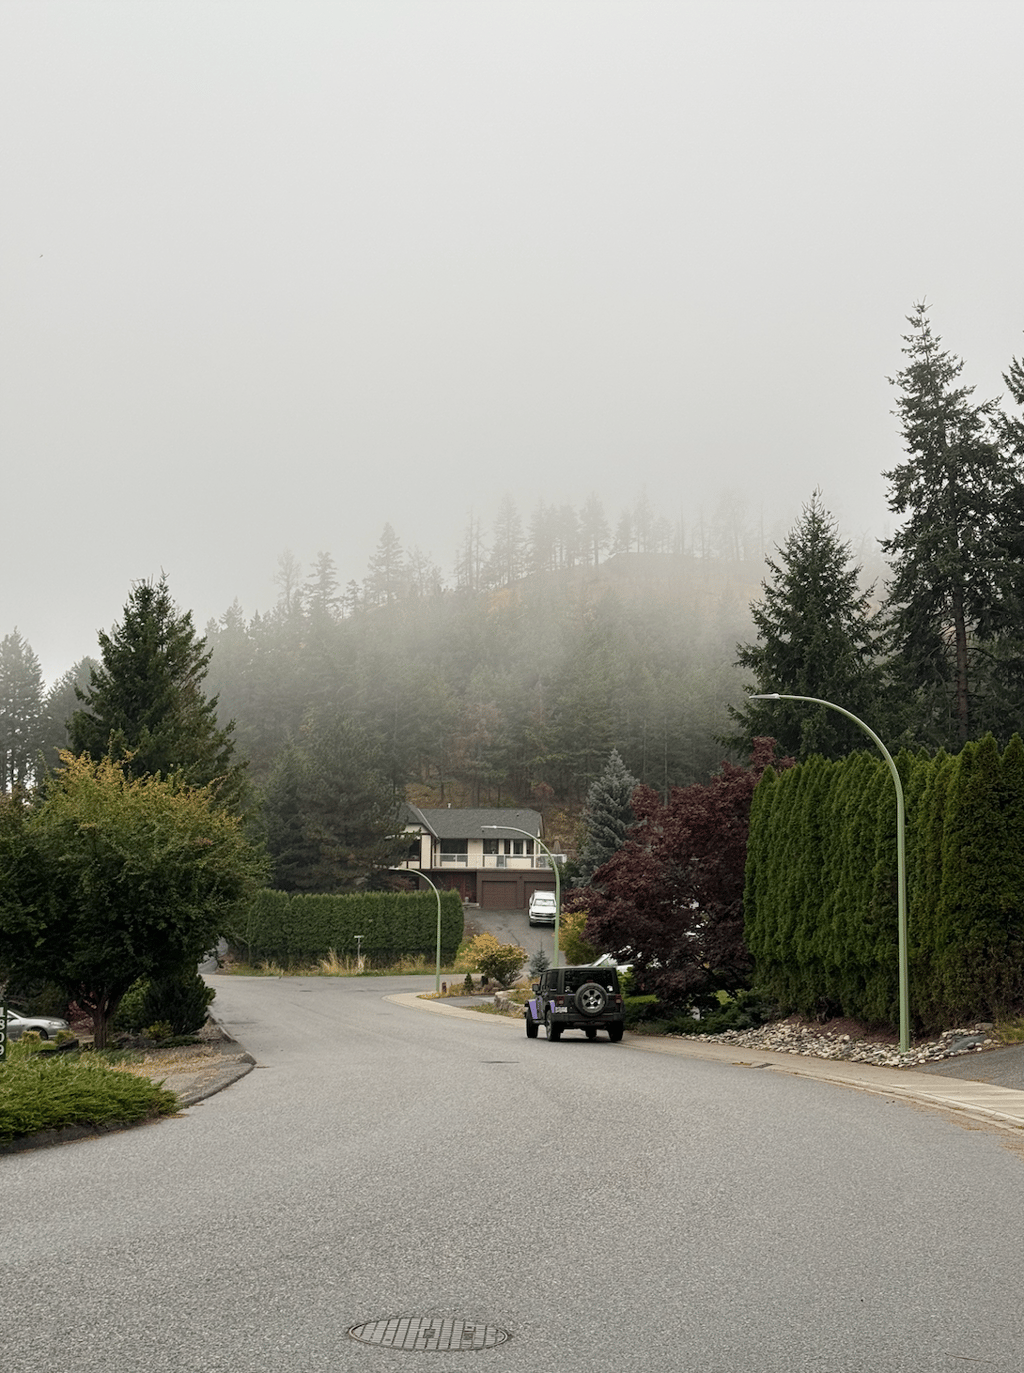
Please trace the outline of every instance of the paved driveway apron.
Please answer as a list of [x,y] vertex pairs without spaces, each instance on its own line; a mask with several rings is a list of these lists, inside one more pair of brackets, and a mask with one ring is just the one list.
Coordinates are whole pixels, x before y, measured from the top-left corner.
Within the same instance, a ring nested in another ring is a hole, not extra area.
[[[766,1057],[733,1052],[730,1061],[651,1050],[644,1041],[526,1040],[521,1025],[470,1011],[455,1016],[383,999],[430,980],[217,979],[217,1012],[258,1063],[250,1075],[174,1122],[0,1161],[0,1195],[5,1227],[0,1366],[8,1373],[54,1368],[123,1373],[320,1373],[327,1370],[604,1370],[721,1373],[929,1373],[975,1366],[1016,1372],[1024,1362],[1016,1270],[1024,1218],[1024,1174],[1014,1132],[911,1106],[891,1094],[843,1090],[826,1079],[757,1067]],[[373,1340],[404,1322],[414,1341],[449,1340],[435,1353]]]

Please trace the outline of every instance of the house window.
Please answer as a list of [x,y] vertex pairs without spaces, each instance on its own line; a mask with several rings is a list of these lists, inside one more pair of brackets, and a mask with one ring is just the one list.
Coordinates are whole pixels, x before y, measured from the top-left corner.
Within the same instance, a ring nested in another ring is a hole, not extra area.
[[497,855],[499,852],[499,844],[501,840],[485,838],[483,841],[483,852],[485,856],[490,855]]
[[461,865],[468,865],[468,840],[441,839],[440,844],[440,856],[442,865],[450,864]]

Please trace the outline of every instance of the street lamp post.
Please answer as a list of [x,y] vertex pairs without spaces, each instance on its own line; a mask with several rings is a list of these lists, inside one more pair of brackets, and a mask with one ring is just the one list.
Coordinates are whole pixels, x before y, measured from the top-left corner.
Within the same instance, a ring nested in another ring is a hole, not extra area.
[[552,854],[545,844],[536,836],[521,828],[507,825],[484,825],[480,828],[487,830],[508,830],[522,834],[534,841],[543,851],[547,856],[554,874],[556,903],[555,914],[553,967],[558,969],[559,963],[560,898],[560,876],[558,866]]
[[791,700],[818,704],[836,711],[852,721],[870,737],[884,756],[892,777],[896,794],[897,850],[898,977],[900,1036],[900,1054],[909,1054],[909,987],[906,888],[905,807],[902,783],[892,756],[878,735],[863,721],[851,712],[829,701],[814,697],[774,693],[749,696],[750,700]]
[[437,904],[436,951],[436,963],[435,994],[440,995],[441,949],[441,931],[442,915],[441,894],[440,890],[432,880],[421,869],[392,868],[391,871],[406,873],[410,872],[426,881],[434,891]]

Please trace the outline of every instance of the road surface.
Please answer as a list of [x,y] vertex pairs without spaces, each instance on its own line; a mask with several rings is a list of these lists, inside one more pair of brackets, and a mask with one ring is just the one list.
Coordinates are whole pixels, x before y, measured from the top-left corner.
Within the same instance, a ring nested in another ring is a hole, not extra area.
[[[578,1037],[528,1042],[519,1024],[481,1015],[477,1021],[394,1004],[385,995],[430,986],[432,979],[247,979],[218,975],[216,1011],[260,1065],[248,1077],[180,1118],[97,1140],[0,1159],[4,1238],[0,1300],[0,1367],[7,1373],[333,1373],[337,1370],[612,1373],[962,1373],[966,1367],[1016,1373],[1024,1364],[1018,1265],[1024,1222],[1024,1160],[998,1131],[964,1128],[940,1114],[816,1082],[633,1049]],[[420,1353],[354,1342],[349,1328],[398,1317],[464,1322],[461,1331],[508,1333],[505,1343],[475,1352]]]

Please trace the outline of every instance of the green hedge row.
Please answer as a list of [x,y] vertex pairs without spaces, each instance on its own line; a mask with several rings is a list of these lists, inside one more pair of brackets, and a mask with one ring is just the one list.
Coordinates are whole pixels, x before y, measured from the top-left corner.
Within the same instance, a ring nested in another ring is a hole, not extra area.
[[[372,892],[343,895],[295,894],[266,890],[260,893],[243,924],[226,936],[233,950],[249,963],[271,961],[286,967],[311,963],[333,951],[341,958],[356,954],[355,934],[363,935],[362,954],[377,964],[420,954],[433,956],[436,948],[437,899],[433,891],[412,893]],[[441,959],[451,961],[463,937],[464,917],[462,901],[457,892],[442,892],[441,897]]]
[[[895,788],[885,761],[864,751],[832,764],[816,757],[781,774],[767,770],[753,797],[744,896],[745,938],[756,964],[756,988],[786,1010],[808,1015],[845,1015],[876,1024],[895,1024],[898,1018]],[[910,1011],[915,1028],[934,1032],[966,1021],[1019,1013],[1024,1005],[1024,744],[1016,735],[1001,753],[990,735],[954,756],[901,754],[896,760],[906,799]]]

